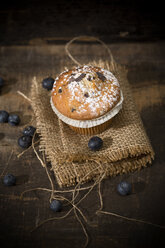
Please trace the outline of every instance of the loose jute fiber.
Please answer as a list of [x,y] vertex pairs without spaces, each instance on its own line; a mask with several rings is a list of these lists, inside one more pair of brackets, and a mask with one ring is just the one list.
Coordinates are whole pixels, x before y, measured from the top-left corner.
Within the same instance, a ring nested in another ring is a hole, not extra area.
[[106,177],[131,172],[146,166],[151,163],[154,157],[154,153],[149,140],[145,131],[139,114],[134,103],[127,77],[127,71],[123,66],[119,65],[111,58],[111,61],[93,61],[88,64],[104,68],[110,71],[118,78],[124,97],[123,108],[113,119],[109,128],[97,136],[103,139],[103,147],[100,151],[94,152],[89,150],[88,143],[90,136],[81,135],[75,132],[67,125],[60,120],[57,117],[51,108],[50,103],[50,93],[44,89],[42,87],[40,78],[34,78],[32,83],[30,99],[36,118],[37,131],[40,135],[40,143],[39,148],[46,156],[47,161],[50,161],[57,181],[60,187],[76,185],[78,183],[83,183],[94,180],[104,173]]

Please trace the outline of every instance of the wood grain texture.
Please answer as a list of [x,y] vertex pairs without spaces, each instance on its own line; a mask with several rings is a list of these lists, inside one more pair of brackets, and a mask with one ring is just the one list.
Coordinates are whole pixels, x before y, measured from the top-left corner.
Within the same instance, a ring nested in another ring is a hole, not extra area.
[[[0,243],[5,247],[42,247],[47,248],[52,247],[83,247],[84,237],[81,227],[75,218],[73,214],[62,220],[49,222],[30,234],[30,230],[43,220],[55,216],[49,209],[49,193],[37,191],[26,194],[22,201],[19,197],[24,190],[36,187],[41,187],[50,188],[50,184],[48,180],[44,169],[42,168],[33,151],[29,150],[19,159],[15,156],[22,151],[17,144],[17,140],[24,126],[28,125],[32,117],[32,110],[28,101],[17,94],[18,90],[28,96],[32,78],[34,75],[44,77],[51,75],[54,77],[63,70],[65,65],[70,65],[72,64],[65,54],[64,45],[46,45],[39,46],[0,46],[0,75],[6,80],[5,85],[0,94],[0,109],[4,109],[12,113],[18,113],[21,118],[21,124],[17,127],[12,127],[7,124],[0,124],[0,173],[2,181],[2,174],[11,173],[17,176],[17,185],[13,187],[6,187],[0,182]],[[142,118],[145,128],[155,151],[156,157],[151,167],[136,172],[132,174],[120,176],[105,180],[102,184],[102,190],[104,202],[104,210],[113,212],[130,217],[145,220],[165,226],[165,219],[164,210],[165,206],[164,193],[165,184],[164,177],[165,170],[164,163],[165,159],[164,150],[164,130],[165,118],[164,112],[165,86],[164,82],[165,74],[164,62],[165,52],[165,47],[163,42],[157,43],[135,43],[115,44],[109,45],[117,62],[126,66],[128,70],[128,79],[131,85],[134,98],[138,109]],[[161,243],[165,245],[164,230],[147,225],[127,221],[111,216],[97,216],[93,213],[99,208],[96,188],[82,203],[80,207],[91,223],[87,228],[90,238],[89,247],[117,247],[121,248],[125,247],[129,248],[148,247],[155,247]],[[107,58],[107,56],[100,45],[94,44],[86,45],[77,44],[70,49],[80,62],[87,62],[92,59]],[[116,186],[123,178],[133,183],[133,188],[134,194],[127,197],[121,197],[116,192]],[[56,215],[59,216],[67,211],[69,207],[64,207],[63,212]]]
[[43,44],[45,41],[58,43],[65,42],[75,36],[82,35],[86,35],[97,36],[106,42],[116,42],[147,41],[151,41],[164,40],[165,36],[165,29],[163,24],[164,14],[163,2],[158,0],[156,3],[151,1],[123,0],[89,0],[78,1],[76,0],[61,0],[49,1],[36,0],[24,2],[7,0],[1,4],[0,13],[0,33],[2,34],[0,37],[0,44],[10,45],[15,44],[21,45],[39,42]]

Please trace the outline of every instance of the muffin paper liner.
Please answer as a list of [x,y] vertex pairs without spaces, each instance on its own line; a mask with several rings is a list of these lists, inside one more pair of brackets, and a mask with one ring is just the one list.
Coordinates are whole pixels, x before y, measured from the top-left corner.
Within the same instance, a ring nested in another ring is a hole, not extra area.
[[71,126],[81,128],[89,128],[97,126],[102,124],[111,119],[121,110],[123,101],[124,99],[122,91],[120,89],[120,100],[115,107],[104,115],[100,117],[90,120],[78,120],[72,119],[68,117],[67,117],[60,113],[54,105],[51,96],[50,103],[52,108],[55,113],[59,118],[60,119],[65,123]]

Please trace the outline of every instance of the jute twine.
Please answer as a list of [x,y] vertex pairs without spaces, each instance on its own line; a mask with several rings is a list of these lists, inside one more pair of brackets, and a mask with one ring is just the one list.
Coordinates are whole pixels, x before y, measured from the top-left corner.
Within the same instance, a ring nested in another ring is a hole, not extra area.
[[[50,193],[50,202],[54,199],[60,200],[65,202],[71,206],[67,213],[59,217],[50,218],[38,224],[32,231],[49,221],[58,220],[65,218],[73,211],[78,221],[82,227],[86,240],[84,246],[85,248],[88,244],[89,239],[85,224],[90,224],[84,214],[80,209],[79,205],[90,193],[95,187],[98,187],[98,193],[100,208],[96,211],[96,215],[105,214],[120,218],[127,221],[137,222],[154,226],[160,228],[165,228],[164,226],[156,224],[143,220],[138,220],[107,211],[103,211],[103,200],[101,190],[101,182],[106,177],[135,171],[150,164],[154,157],[154,153],[134,103],[128,82],[126,77],[127,71],[115,62],[110,50],[105,43],[96,37],[76,37],[67,43],[65,49],[67,54],[76,65],[82,65],[69,53],[69,46],[76,40],[95,40],[101,43],[107,50],[110,57],[111,61],[94,61],[89,64],[102,67],[111,71],[119,80],[124,96],[124,103],[123,108],[115,118],[110,128],[99,135],[104,141],[104,148],[96,153],[89,152],[87,145],[89,138],[85,136],[75,133],[65,124],[60,121],[55,115],[50,106],[50,96],[41,86],[41,80],[36,78],[33,79],[30,99],[21,92],[17,92],[28,100],[32,105],[36,119],[37,131],[40,135],[39,152],[34,148],[39,143],[34,141],[35,135],[32,141],[32,147],[38,159],[45,170],[51,185],[51,189],[39,187],[22,192],[21,197],[26,193],[38,190],[44,191]],[[54,173],[58,184],[61,188],[65,186],[74,186],[74,188],[62,189],[56,190],[46,162],[47,161],[51,162],[51,169]],[[90,186],[83,186],[83,183],[87,182],[93,180]],[[80,191],[87,192],[81,197]],[[17,156],[21,158],[25,151]]]

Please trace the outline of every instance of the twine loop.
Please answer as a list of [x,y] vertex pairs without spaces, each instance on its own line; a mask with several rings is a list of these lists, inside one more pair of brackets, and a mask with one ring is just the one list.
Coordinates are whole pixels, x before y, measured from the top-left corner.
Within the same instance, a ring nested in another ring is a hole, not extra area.
[[70,45],[75,41],[77,40],[84,41],[96,41],[100,43],[107,51],[110,58],[110,62],[112,66],[113,70],[115,70],[115,62],[114,58],[110,49],[103,41],[96,37],[90,36],[78,36],[76,37],[75,37],[68,42],[66,43],[65,48],[66,53],[70,58],[73,62],[79,66],[82,66],[82,64],[75,59],[69,50]]

